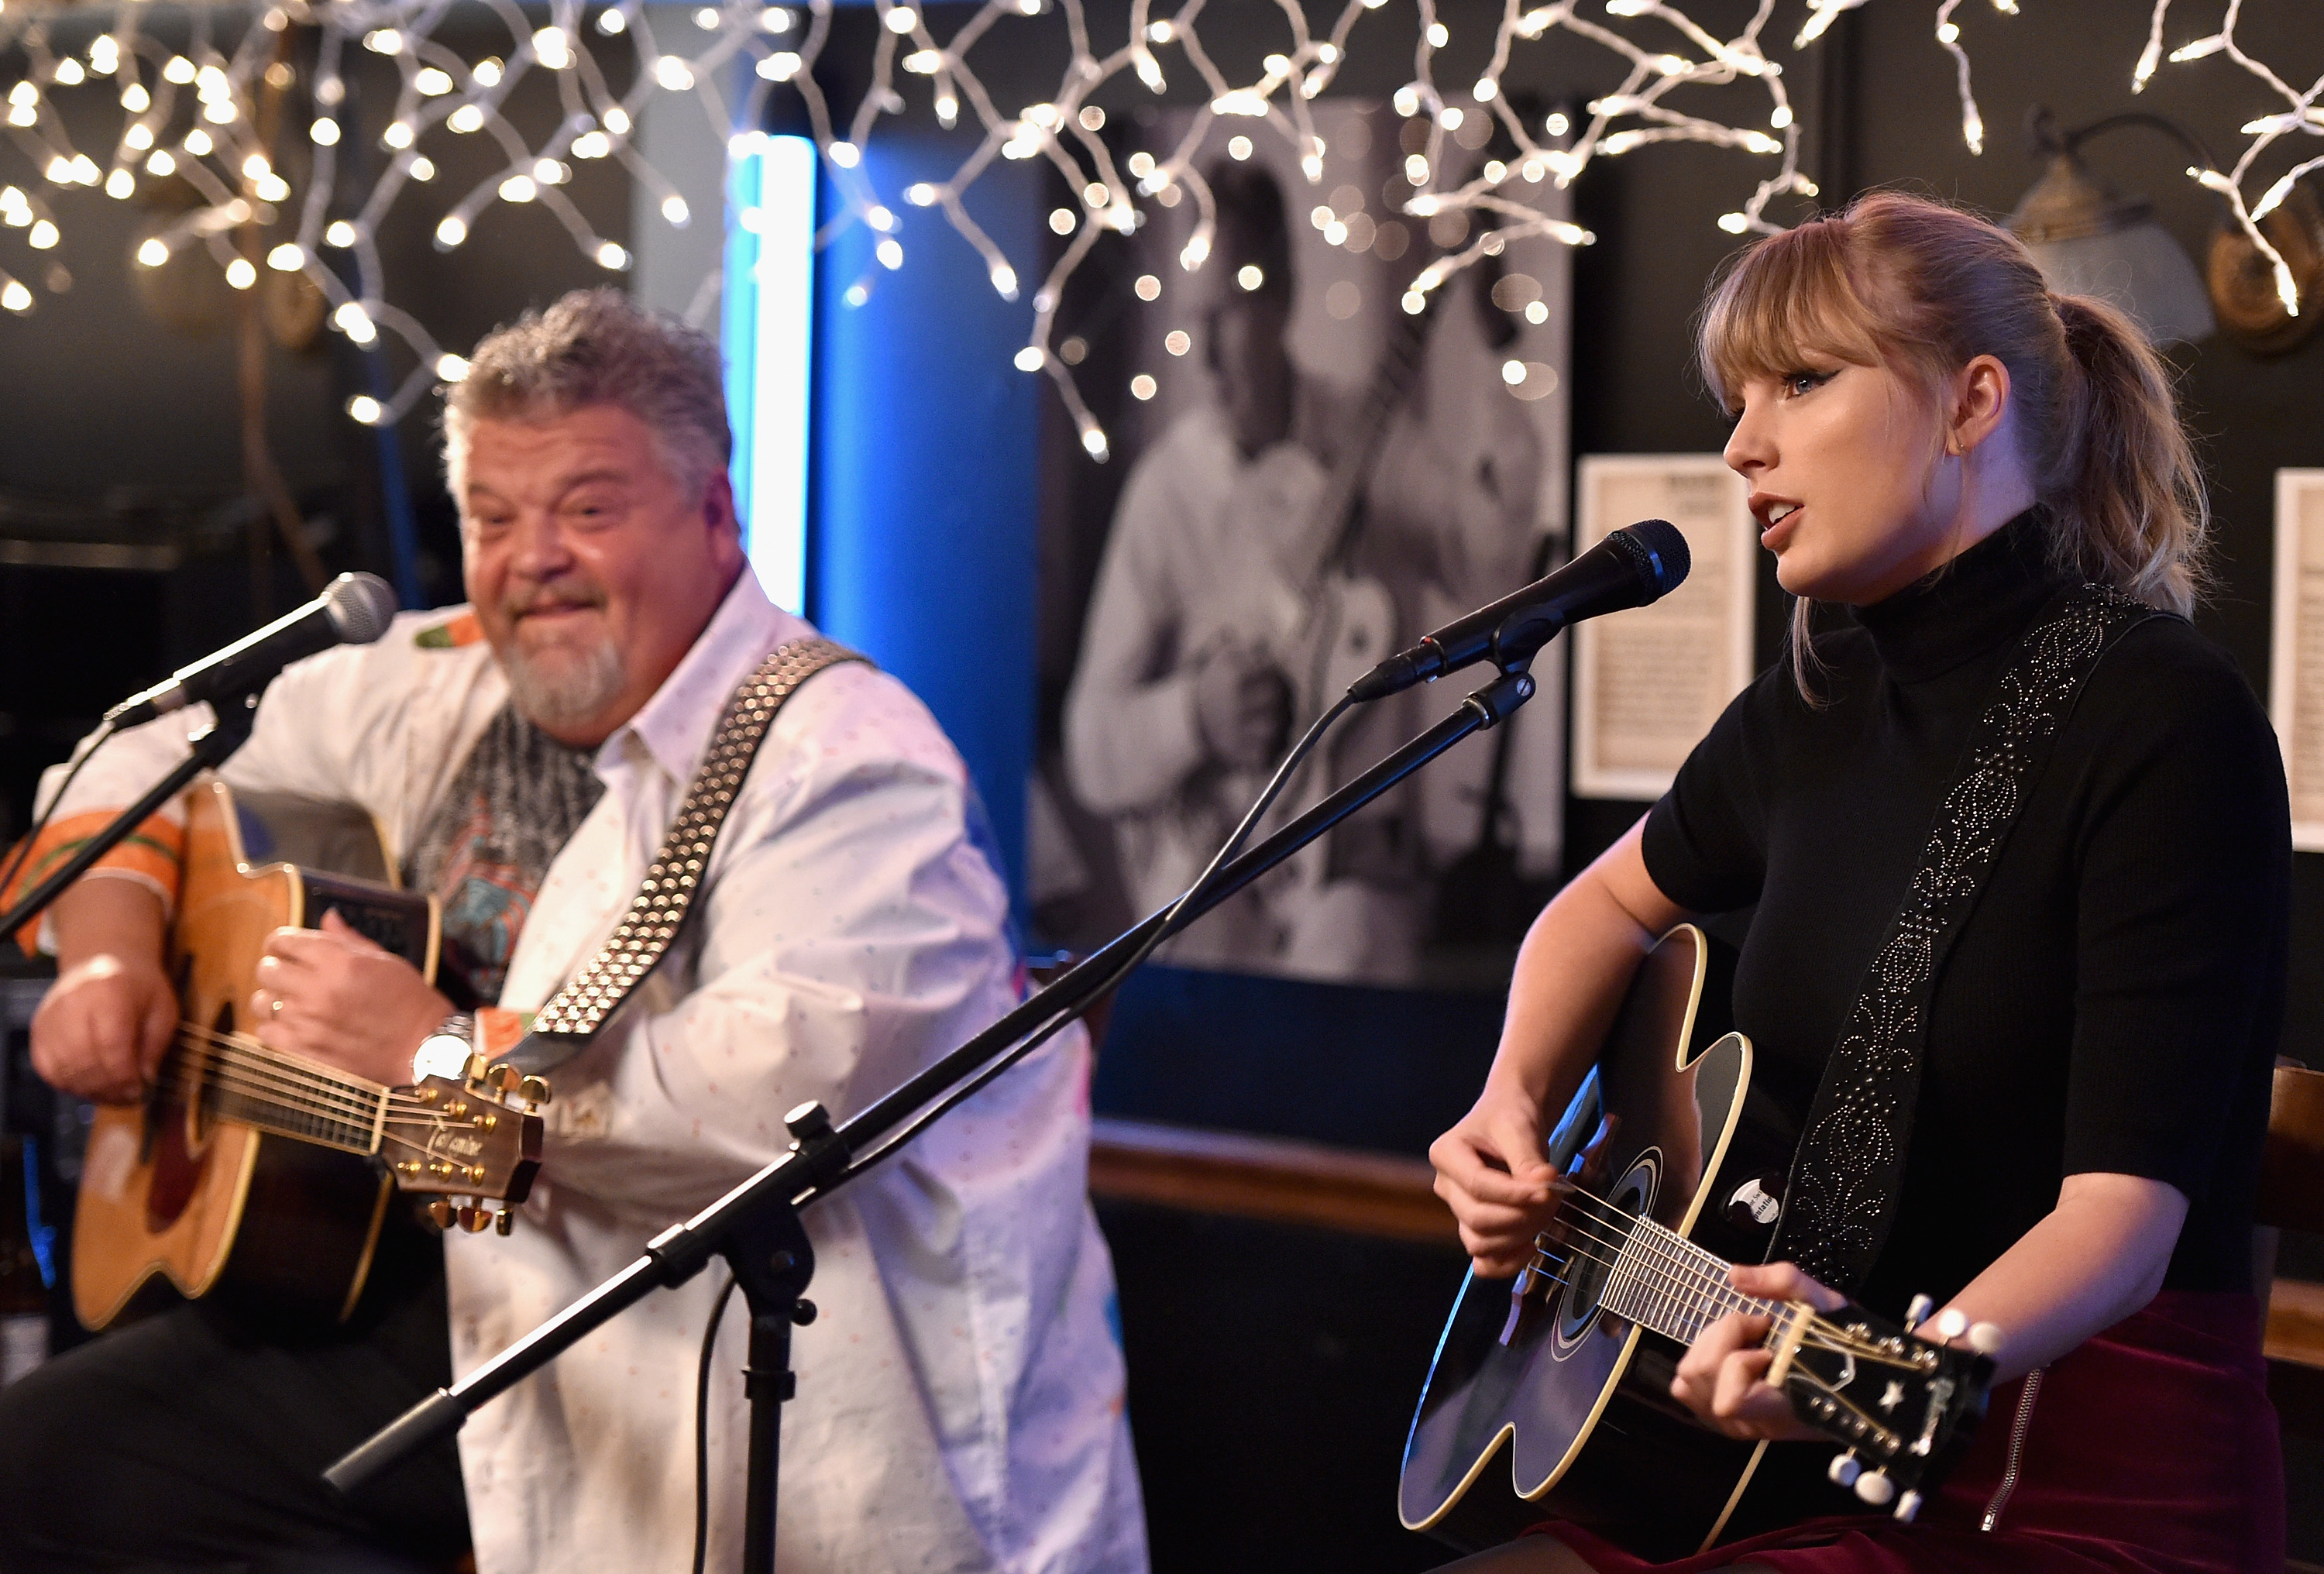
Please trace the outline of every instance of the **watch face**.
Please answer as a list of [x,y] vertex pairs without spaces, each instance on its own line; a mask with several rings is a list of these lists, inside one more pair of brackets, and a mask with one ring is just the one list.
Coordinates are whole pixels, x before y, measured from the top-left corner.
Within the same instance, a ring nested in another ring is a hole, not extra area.
[[438,1032],[424,1038],[413,1062],[414,1081],[433,1075],[456,1081],[465,1075],[473,1047],[467,1038],[452,1033]]

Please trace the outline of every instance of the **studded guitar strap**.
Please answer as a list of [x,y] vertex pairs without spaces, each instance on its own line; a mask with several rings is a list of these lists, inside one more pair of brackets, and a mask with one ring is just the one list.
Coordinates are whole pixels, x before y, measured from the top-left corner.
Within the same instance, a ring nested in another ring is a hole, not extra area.
[[1973,728],[1961,771],[1943,797],[1904,901],[1873,960],[1822,1078],[1787,1182],[1782,1222],[1769,1260],[1792,1260],[1822,1284],[1852,1294],[1869,1275],[1886,1241],[1903,1183],[1920,1082],[1930,1003],[1941,969],[2084,682],[2120,636],[2157,612],[2109,587],[2088,583],[2059,593],[2037,617]]
[[734,694],[636,897],[596,955],[535,1014],[530,1031],[504,1058],[525,1072],[544,1072],[578,1055],[642,979],[660,962],[680,933],[710,861],[716,839],[755,756],[783,705],[807,681],[830,666],[869,658],[823,638],[811,636],[786,643],[771,652]]

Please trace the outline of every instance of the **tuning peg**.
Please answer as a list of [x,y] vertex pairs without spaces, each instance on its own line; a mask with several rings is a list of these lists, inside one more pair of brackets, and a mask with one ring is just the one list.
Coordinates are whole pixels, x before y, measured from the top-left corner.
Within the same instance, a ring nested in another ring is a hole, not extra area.
[[1904,1325],[1908,1330],[1918,1327],[1928,1320],[1934,1309],[1934,1299],[1923,1293],[1914,1297],[1904,1315]]
[[1921,1494],[1917,1491],[1908,1490],[1900,1497],[1893,1513],[1895,1518],[1903,1523],[1913,1523],[1923,1502]]
[[1952,1306],[1937,1314],[1934,1324],[1935,1331],[1941,1339],[1949,1342],[1961,1337],[1969,1329],[1969,1320],[1966,1314]]
[[426,1211],[430,1221],[439,1229],[448,1230],[456,1223],[456,1210],[448,1200],[438,1198],[428,1203]]
[[1981,1355],[1992,1356],[1999,1350],[2004,1341],[2003,1332],[1997,1325],[1988,1321],[1980,1321],[1971,1324],[1967,1332],[1967,1339],[1971,1349]]
[[507,1237],[512,1233],[514,1216],[511,1210],[504,1207],[496,1211],[493,1221],[495,1231],[499,1236]]
[[1862,1467],[1852,1450],[1834,1456],[1828,1468],[1828,1475],[1833,1483],[1844,1488],[1854,1485],[1862,1472]]
[[469,1233],[479,1233],[490,1227],[493,1221],[490,1210],[474,1206],[464,1206],[458,1210],[458,1220],[461,1229]]
[[1895,1495],[1895,1485],[1883,1471],[1872,1470],[1861,1474],[1854,1483],[1854,1490],[1860,1500],[1875,1507],[1886,1505]]
[[528,1103],[538,1106],[547,1106],[551,1100],[551,1091],[549,1082],[537,1076],[523,1076],[515,1094]]

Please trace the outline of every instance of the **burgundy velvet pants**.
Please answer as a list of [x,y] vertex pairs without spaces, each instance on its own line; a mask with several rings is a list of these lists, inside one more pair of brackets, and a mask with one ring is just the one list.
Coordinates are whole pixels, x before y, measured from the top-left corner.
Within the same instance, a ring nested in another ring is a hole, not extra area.
[[2145,1309],[2061,1358],[2043,1374],[2025,1421],[2018,1478],[1990,1532],[1980,1528],[1999,1490],[2025,1386],[2023,1379],[1997,1389],[1969,1455],[1911,1527],[1880,1516],[1820,1519],[1674,1563],[1649,1565],[1566,1524],[1545,1525],[1605,1574],[1694,1574],[1747,1561],[1790,1574],[2282,1574],[2284,1565],[2283,1479],[2276,1419],[2266,1395],[2259,1303],[2251,1296],[2163,1292]]

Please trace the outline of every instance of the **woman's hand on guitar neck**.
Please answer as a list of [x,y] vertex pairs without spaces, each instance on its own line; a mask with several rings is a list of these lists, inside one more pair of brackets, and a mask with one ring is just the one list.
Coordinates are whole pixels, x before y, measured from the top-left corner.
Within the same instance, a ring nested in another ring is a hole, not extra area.
[[261,1040],[272,1047],[312,1057],[376,1082],[392,1085],[410,1082],[413,1058],[423,1038],[453,1012],[450,1000],[429,986],[413,966],[358,932],[334,910],[325,912],[319,929],[276,929],[256,967],[251,1015]]
[[30,1025],[32,1054],[36,1072],[61,1091],[100,1103],[134,1103],[142,1098],[174,1036],[179,1015],[178,1000],[161,964],[166,915],[159,897],[134,879],[101,875],[83,879],[60,898],[52,909],[60,972]]
[[[1732,1313],[1706,1328],[1682,1357],[1671,1392],[1712,1430],[1739,1440],[1812,1441],[1826,1436],[1799,1421],[1786,1395],[1765,1380],[1775,1353],[1766,1342],[1773,1324],[1767,1317]],[[1810,1302],[1820,1313],[1836,1311],[1846,1303],[1845,1297],[1814,1281],[1789,1262],[1754,1266],[1738,1264],[1731,1271],[1730,1281],[1743,1294],[1773,1301]]]

